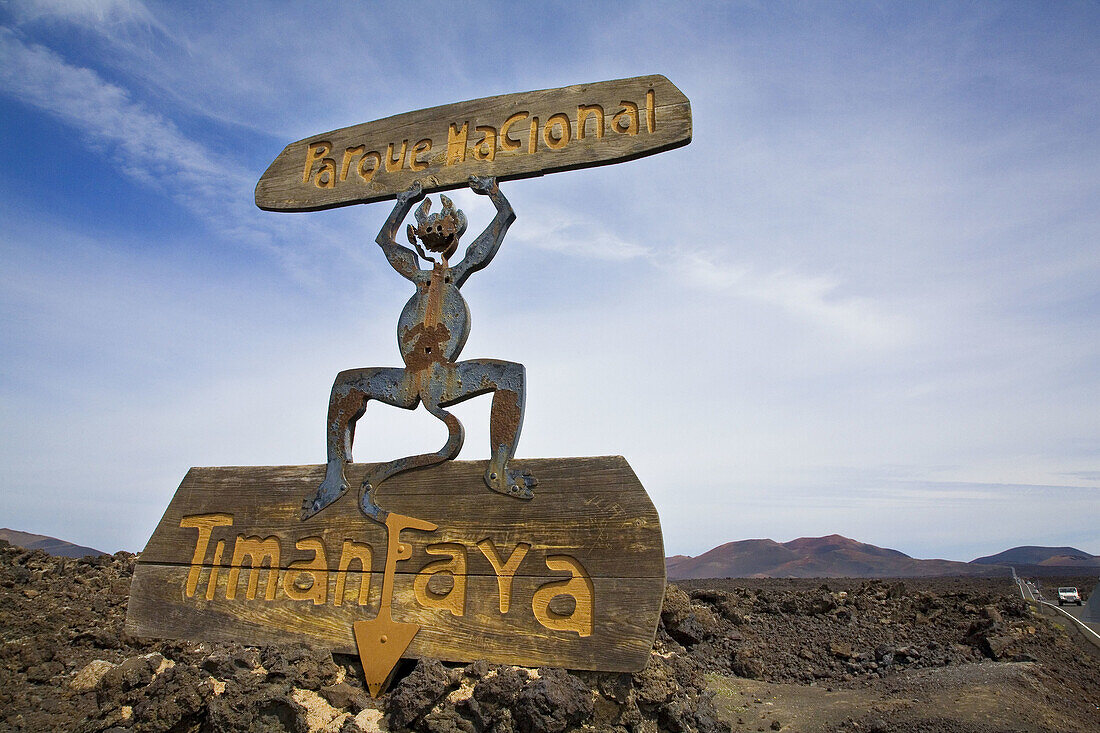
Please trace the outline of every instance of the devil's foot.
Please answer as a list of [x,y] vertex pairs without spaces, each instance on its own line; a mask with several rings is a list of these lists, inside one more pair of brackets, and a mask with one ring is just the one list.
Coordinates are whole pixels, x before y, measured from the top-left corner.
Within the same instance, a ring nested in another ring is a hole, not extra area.
[[484,478],[489,488],[496,492],[524,500],[533,499],[533,488],[538,485],[538,481],[530,472],[517,469],[506,469],[502,472],[495,471],[491,466]]
[[341,473],[335,476],[327,474],[324,480],[315,494],[303,501],[301,512],[301,520],[306,520],[313,516],[342,496],[349,488],[349,484]]
[[389,513],[377,504],[374,498],[374,490],[369,481],[365,480],[360,488],[359,505],[360,510],[364,515],[381,523],[385,523]]

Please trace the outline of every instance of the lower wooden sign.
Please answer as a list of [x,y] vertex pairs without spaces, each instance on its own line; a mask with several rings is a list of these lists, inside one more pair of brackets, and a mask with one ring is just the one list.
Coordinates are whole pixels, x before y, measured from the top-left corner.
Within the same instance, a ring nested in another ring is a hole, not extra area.
[[[133,635],[262,644],[297,641],[345,653],[361,652],[352,628],[372,619],[419,627],[401,656],[613,671],[635,671],[644,666],[653,643],[665,585],[664,548],[657,510],[623,457],[517,460],[540,479],[533,500],[522,502],[490,492],[483,483],[487,461],[454,461],[396,476],[377,488],[377,498],[390,512],[389,528],[362,516],[351,493],[305,522],[299,518],[303,499],[312,495],[324,476],[325,466],[193,468],[188,472],[136,565],[125,628]],[[357,486],[371,465],[349,463],[346,477]]]

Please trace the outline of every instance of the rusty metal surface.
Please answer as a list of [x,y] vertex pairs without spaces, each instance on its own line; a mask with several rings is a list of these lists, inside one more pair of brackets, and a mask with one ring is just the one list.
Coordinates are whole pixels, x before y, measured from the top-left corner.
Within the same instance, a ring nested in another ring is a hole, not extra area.
[[[442,195],[442,210],[434,215],[418,181],[397,196],[397,203],[376,239],[394,270],[413,283],[417,290],[404,307],[398,322],[398,344],[405,367],[379,367],[348,370],[338,374],[332,387],[327,422],[327,473],[318,491],[303,502],[301,520],[309,519],[349,490],[343,467],[350,460],[356,421],[363,416],[370,399],[411,411],[421,404],[448,427],[448,439],[440,451],[405,457],[381,464],[368,474],[360,487],[359,506],[364,515],[385,524],[389,513],[376,502],[375,491],[383,481],[401,472],[434,465],[458,456],[465,435],[460,421],[445,408],[482,394],[493,393],[490,420],[491,459],[484,481],[491,490],[520,499],[531,499],[537,481],[532,475],[509,466],[522,430],[525,395],[525,370],[522,364],[493,359],[457,360],[470,332],[469,309],[459,290],[471,274],[490,264],[516,215],[493,178],[473,176],[468,182],[472,191],[488,196],[498,210],[492,222],[473,242],[458,265],[449,265],[467,225],[466,216]],[[397,230],[415,203],[424,200],[415,213],[417,226],[408,225],[406,233],[416,252],[396,243]],[[431,265],[421,270],[421,258]]]

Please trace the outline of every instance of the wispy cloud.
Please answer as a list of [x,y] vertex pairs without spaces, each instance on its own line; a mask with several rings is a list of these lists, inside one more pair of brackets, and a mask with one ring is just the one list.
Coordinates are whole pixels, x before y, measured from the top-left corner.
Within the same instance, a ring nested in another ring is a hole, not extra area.
[[192,210],[209,211],[212,203],[224,198],[227,190],[249,190],[251,177],[241,166],[213,155],[202,145],[184,135],[172,121],[136,102],[128,91],[103,79],[96,71],[71,64],[53,51],[41,45],[23,43],[12,30],[0,28],[0,89],[25,103],[45,111],[79,131],[88,143],[112,157],[120,171],[141,184],[164,190]]
[[774,305],[792,316],[830,333],[839,335],[864,348],[892,348],[909,343],[912,333],[911,326],[904,317],[890,312],[886,306],[870,298],[844,294],[844,287],[839,279],[831,275],[801,273],[788,270],[761,272],[756,268],[720,260],[700,252],[684,252],[677,260],[682,274],[688,280],[716,292]]
[[1082,481],[1094,482],[1095,483],[1100,484],[1100,471],[1094,471],[1074,471],[1061,473],[1062,475]]
[[651,246],[627,240],[614,234],[592,217],[581,214],[574,210],[542,206],[531,208],[524,212],[523,226],[515,232],[514,237],[517,241],[535,248],[582,258],[615,261],[622,261],[650,257],[654,251]]
[[260,249],[275,258],[292,278],[315,289],[325,287],[324,260],[316,257],[317,252],[332,253],[343,262],[361,262],[362,252],[358,237],[333,226],[320,229],[300,217],[259,212],[252,204],[255,173],[233,158],[219,153],[181,131],[174,121],[137,100],[130,90],[106,80],[96,70],[73,64],[46,46],[22,41],[12,30],[0,27],[0,91],[49,114],[75,130],[91,149],[102,152],[119,172],[144,187],[163,193],[195,215],[210,231],[231,242]]
[[23,21],[31,21],[44,18],[51,19],[61,19],[73,22],[112,25],[129,25],[136,24],[163,29],[147,7],[137,0],[15,0],[11,4],[12,9]]

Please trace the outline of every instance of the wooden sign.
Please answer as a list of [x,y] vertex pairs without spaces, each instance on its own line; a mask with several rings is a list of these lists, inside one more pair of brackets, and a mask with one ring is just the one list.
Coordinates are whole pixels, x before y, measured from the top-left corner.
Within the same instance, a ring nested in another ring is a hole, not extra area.
[[[523,503],[488,491],[483,481],[487,461],[455,461],[397,475],[376,491],[393,516],[408,520],[399,536],[387,536],[387,527],[363,517],[350,495],[304,522],[299,518],[303,498],[313,493],[324,475],[324,466],[196,468],[190,469],[137,562],[125,626],[132,635],[229,641],[255,645],[299,641],[346,653],[358,652],[352,625],[384,615],[382,597],[389,595],[393,622],[419,625],[404,655],[465,662],[483,659],[510,664],[636,672],[650,656],[665,586],[664,550],[658,514],[623,457],[518,460],[541,479],[534,498]],[[372,465],[347,464],[347,478],[356,486]],[[386,573],[393,581],[383,590]]]
[[390,199],[419,179],[427,192],[464,187],[470,175],[497,177],[500,181],[626,161],[686,145],[692,138],[690,101],[665,76],[655,75],[483,98],[406,113],[313,136],[288,145],[262,176],[254,192],[257,207],[275,211],[309,211]]

